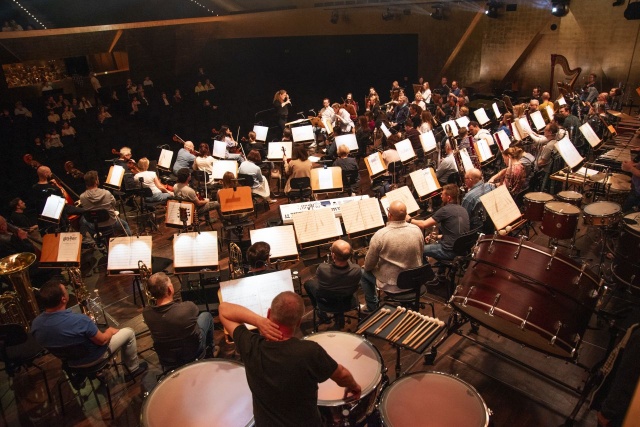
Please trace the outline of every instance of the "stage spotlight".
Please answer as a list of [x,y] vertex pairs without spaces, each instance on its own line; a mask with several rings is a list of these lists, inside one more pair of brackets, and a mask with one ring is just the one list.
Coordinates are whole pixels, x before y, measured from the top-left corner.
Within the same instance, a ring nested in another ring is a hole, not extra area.
[[494,1],[490,1],[486,4],[485,11],[485,15],[491,18],[498,18],[499,15],[498,12],[502,4]]
[[435,10],[429,15],[433,18],[437,20],[443,20],[444,18],[443,8],[441,4],[437,4],[431,7]]
[[552,0],[552,6],[551,13],[555,16],[559,17],[563,17],[567,15],[569,11],[569,0]]
[[382,19],[385,21],[393,20],[395,16],[396,15],[392,12],[391,12],[390,8],[387,8],[385,12],[382,13]]
[[337,11],[333,11],[331,15],[330,22],[333,24],[337,24],[339,20],[339,14]]

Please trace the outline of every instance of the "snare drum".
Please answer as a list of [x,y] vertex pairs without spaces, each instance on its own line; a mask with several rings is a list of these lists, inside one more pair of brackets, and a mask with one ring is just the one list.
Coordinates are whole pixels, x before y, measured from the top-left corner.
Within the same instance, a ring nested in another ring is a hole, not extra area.
[[334,360],[348,369],[362,389],[361,396],[354,406],[354,402],[344,402],[344,388],[339,386],[332,379],[319,384],[318,397],[318,405],[323,420],[323,424],[329,426],[342,424],[344,416],[342,412],[346,409],[349,413],[348,417],[351,425],[363,422],[368,415],[372,413],[377,398],[380,391],[383,371],[383,361],[377,349],[369,342],[358,335],[342,332],[321,332],[305,337],[304,339],[317,342]]
[[531,221],[542,221],[544,212],[544,207],[547,202],[554,200],[553,196],[547,193],[541,192],[526,193],[523,199],[524,200],[525,212],[524,217]]
[[472,386],[452,375],[436,372],[417,372],[398,379],[385,389],[379,407],[379,412],[384,426],[397,427],[410,426],[414,427],[453,426],[476,427],[486,427],[489,423],[490,412],[482,398]]
[[544,214],[541,228],[544,234],[550,237],[558,239],[568,239],[572,238],[576,230],[580,214],[580,209],[573,205],[568,203],[552,201],[547,203],[544,208]]
[[218,359],[196,362],[180,368],[166,375],[157,385],[145,400],[141,412],[141,427],[182,425],[192,427],[228,427],[233,426],[242,427],[254,425],[252,395],[247,382],[244,366],[238,362]]
[[555,197],[560,201],[564,202],[569,203],[579,208],[580,208],[582,204],[583,196],[581,193],[574,191],[563,191],[558,193]]
[[607,227],[616,224],[621,218],[621,206],[616,203],[605,201],[599,201],[597,202],[591,203],[585,206],[584,211],[584,224],[591,226],[602,226]]
[[620,282],[628,287],[628,291],[636,294],[640,294],[640,264],[638,258],[638,254],[640,251],[640,213],[633,213],[625,216],[624,226],[617,245],[612,270],[613,274]]

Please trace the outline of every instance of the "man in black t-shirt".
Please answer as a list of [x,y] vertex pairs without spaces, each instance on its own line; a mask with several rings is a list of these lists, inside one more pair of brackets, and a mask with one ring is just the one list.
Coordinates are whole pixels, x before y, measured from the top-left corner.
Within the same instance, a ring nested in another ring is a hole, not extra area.
[[[320,345],[312,341],[299,340],[293,336],[304,313],[304,305],[301,297],[293,292],[288,291],[281,293],[274,298],[266,318],[260,316],[246,308],[234,304],[222,302],[219,307],[219,315],[224,327],[233,337],[246,369],[247,380],[253,396],[253,409],[256,426],[322,426],[317,404],[318,394],[318,384],[330,378],[345,389],[345,396],[353,394],[357,399],[362,390],[349,371],[330,357]],[[243,323],[247,323],[257,327],[262,335],[251,333]]]

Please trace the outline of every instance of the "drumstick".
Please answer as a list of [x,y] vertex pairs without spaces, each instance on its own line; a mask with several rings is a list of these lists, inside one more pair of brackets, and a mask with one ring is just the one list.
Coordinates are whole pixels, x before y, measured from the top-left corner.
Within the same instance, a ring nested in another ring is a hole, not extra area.
[[398,306],[391,316],[377,328],[373,333],[378,334],[385,328],[394,320],[398,317],[398,315],[406,310],[406,309],[400,306]]
[[411,320],[412,318],[413,320],[414,313],[412,310],[408,310],[407,313],[400,321],[391,331],[391,332],[387,334],[386,338],[387,340],[391,340],[391,339],[399,329],[404,328],[405,324]]
[[431,323],[426,327],[424,327],[416,334],[409,340],[405,340],[408,346],[412,347],[416,344],[415,343],[419,341],[421,337],[430,332],[435,326],[436,330],[438,326],[438,322],[436,319],[435,321]]
[[[403,313],[407,312],[407,314],[400,319],[397,325],[387,334],[386,338],[388,339],[388,337],[392,335],[406,320],[410,315],[411,313],[411,311],[407,311],[407,310],[403,308],[401,311],[401,313]],[[396,316],[399,317],[401,316]]]
[[383,308],[377,313],[359,329],[355,333],[360,334],[370,327],[378,321],[385,316],[390,313],[390,309]]
[[418,341],[416,343],[413,347],[418,348],[424,344],[432,335],[438,331],[440,327],[444,326],[444,322],[440,321],[438,323],[438,327],[436,328]]
[[416,312],[411,320],[402,328],[394,335],[393,341],[396,342],[405,334],[417,325],[422,321],[420,314]]
[[412,340],[415,336],[435,321],[436,320],[426,315],[422,315],[423,323],[420,327],[416,328],[405,340],[405,342]]

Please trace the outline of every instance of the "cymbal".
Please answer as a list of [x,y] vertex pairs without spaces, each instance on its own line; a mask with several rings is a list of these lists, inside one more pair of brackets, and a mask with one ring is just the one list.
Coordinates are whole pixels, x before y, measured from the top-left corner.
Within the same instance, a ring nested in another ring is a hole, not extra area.
[[607,180],[605,173],[599,173],[590,177],[591,180],[597,182],[604,184],[611,184],[611,189],[621,191],[631,191],[631,177],[624,174],[615,173],[611,174]]

